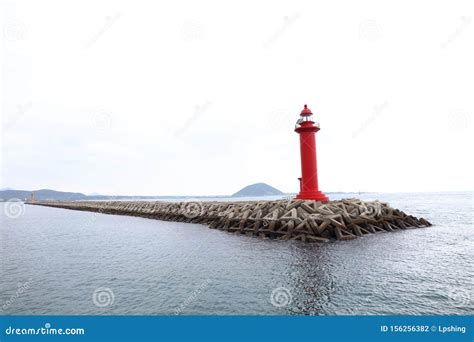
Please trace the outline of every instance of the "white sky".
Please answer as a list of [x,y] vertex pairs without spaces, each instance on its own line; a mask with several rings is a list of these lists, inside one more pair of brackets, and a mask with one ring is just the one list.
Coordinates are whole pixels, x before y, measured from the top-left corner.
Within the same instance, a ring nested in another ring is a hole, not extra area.
[[317,137],[320,188],[324,191],[439,191],[472,190],[474,85],[474,1],[182,1],[81,1],[30,1],[4,2],[2,6],[2,170],[0,186],[21,189],[47,188],[88,193],[159,195],[215,195],[230,194],[251,183],[265,182],[287,192],[297,191],[300,168],[298,137],[293,128],[303,104],[308,103],[322,128]]

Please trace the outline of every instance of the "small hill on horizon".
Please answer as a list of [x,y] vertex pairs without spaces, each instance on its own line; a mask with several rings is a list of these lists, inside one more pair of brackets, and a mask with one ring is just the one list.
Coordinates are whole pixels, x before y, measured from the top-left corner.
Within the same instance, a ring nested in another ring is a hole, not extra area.
[[232,197],[247,197],[268,196],[272,196],[283,195],[285,194],[281,191],[265,183],[255,183],[257,184],[248,185],[232,195]]
[[[34,190],[35,194],[35,198],[38,200],[82,200],[87,199],[87,195],[80,193],[68,192],[64,192],[47,189],[42,189],[38,190]],[[0,191],[0,200],[20,199],[22,200],[26,199],[30,200],[32,191],[26,190],[11,190],[4,190]]]
[[[23,190],[5,189],[0,191],[0,201],[7,201],[12,199],[29,200],[33,191],[34,191],[36,200],[51,200],[64,201],[87,200],[114,200],[125,199],[132,200],[155,199],[164,199],[173,198],[177,199],[196,198],[227,198],[230,196],[208,196],[165,196],[161,195],[155,196],[132,196],[128,195],[120,196],[111,196],[94,193],[88,195],[76,192],[66,192],[47,189],[33,190]],[[248,197],[271,196],[275,196],[284,195],[284,193],[277,189],[265,183],[257,183],[245,187],[229,197]]]

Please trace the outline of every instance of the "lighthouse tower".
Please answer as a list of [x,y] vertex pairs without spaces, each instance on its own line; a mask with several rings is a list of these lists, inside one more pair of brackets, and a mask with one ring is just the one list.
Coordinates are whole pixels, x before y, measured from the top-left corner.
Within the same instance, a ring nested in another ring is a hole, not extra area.
[[300,136],[300,144],[301,162],[302,176],[300,179],[300,191],[296,198],[300,199],[321,201],[325,202],[329,200],[327,196],[319,190],[318,185],[317,167],[316,148],[315,133],[320,130],[319,124],[314,122],[313,119],[311,110],[305,105],[300,115],[300,119],[296,122],[295,130]]

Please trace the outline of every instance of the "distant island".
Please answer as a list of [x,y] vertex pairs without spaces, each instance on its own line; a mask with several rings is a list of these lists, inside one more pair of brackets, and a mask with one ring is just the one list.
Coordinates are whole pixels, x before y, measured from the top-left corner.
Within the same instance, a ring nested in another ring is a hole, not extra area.
[[285,194],[281,191],[267,184],[263,183],[255,183],[257,184],[248,185],[232,195],[232,197],[246,197],[267,196],[272,196],[283,195]]
[[176,199],[197,198],[217,198],[240,197],[250,197],[271,196],[286,195],[283,192],[265,183],[257,183],[245,187],[230,196],[156,196],[113,196],[96,194],[88,195],[76,192],[65,192],[48,189],[32,190],[16,190],[8,188],[9,189],[0,190],[0,201],[6,201],[12,199],[29,200],[33,191],[37,200],[56,200],[60,201],[83,200],[129,200],[152,199],[168,199],[172,198]]
[[[36,199],[41,200],[81,200],[88,199],[88,196],[81,193],[69,192],[64,192],[47,189],[42,189],[38,190],[34,190],[35,195]],[[28,190],[17,190],[10,189],[6,190],[0,190],[0,200],[19,199],[23,200],[30,199],[32,191]]]

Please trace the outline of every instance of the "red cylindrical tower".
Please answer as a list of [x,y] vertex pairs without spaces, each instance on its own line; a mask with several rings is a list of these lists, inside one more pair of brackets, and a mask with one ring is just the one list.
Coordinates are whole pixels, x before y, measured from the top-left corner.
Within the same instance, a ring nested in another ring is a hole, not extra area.
[[320,130],[319,125],[314,122],[312,117],[312,113],[308,107],[304,104],[304,108],[300,114],[301,118],[297,121],[295,130],[300,136],[300,144],[301,162],[302,176],[300,179],[300,191],[296,198],[299,199],[316,200],[325,202],[329,200],[327,196],[319,190],[318,185],[316,148],[315,133]]

